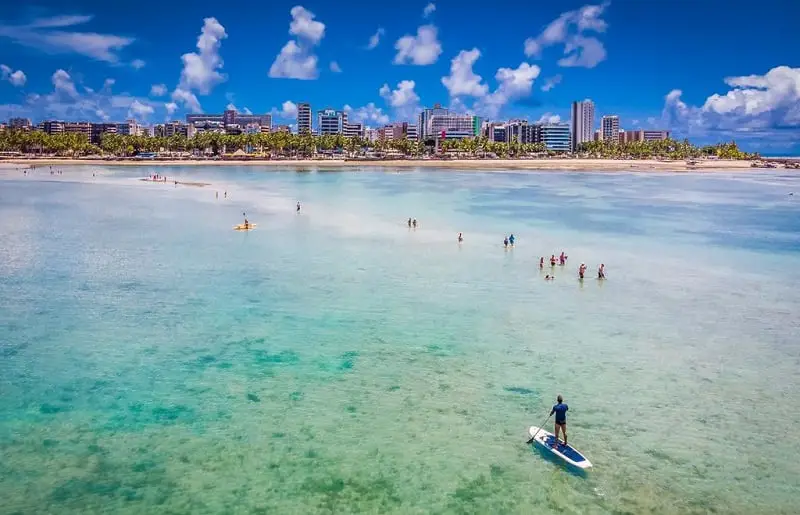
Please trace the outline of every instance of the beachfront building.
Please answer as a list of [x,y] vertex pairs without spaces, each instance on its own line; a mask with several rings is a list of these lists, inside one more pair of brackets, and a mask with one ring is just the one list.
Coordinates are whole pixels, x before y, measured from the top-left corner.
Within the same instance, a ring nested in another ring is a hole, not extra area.
[[572,103],[571,116],[572,151],[576,151],[582,143],[592,141],[594,128],[594,116],[595,108],[593,103],[589,98],[582,101],[576,101]]
[[160,136],[166,137],[170,137],[175,135],[182,136],[186,138],[190,138],[194,136],[196,132],[195,126],[193,124],[183,123],[177,120],[165,123],[163,126],[163,132]]
[[191,124],[194,128],[196,134],[206,133],[219,134],[226,134],[226,128],[223,122],[219,121],[206,120],[204,121],[196,121]]
[[603,141],[614,142],[618,142],[620,132],[619,117],[616,115],[607,115],[602,117],[601,122],[601,132],[602,130],[601,138]]
[[130,119],[123,123],[117,124],[117,134],[125,136],[138,136],[142,135],[142,128],[136,120]]
[[101,141],[103,136],[107,134],[118,134],[118,127],[116,123],[92,123],[91,125],[90,140],[92,144],[99,145]]
[[312,133],[312,113],[310,103],[297,103],[297,130],[298,134],[308,133],[307,134]]
[[25,129],[29,130],[33,127],[31,121],[29,118],[15,117],[10,118],[8,123],[8,127],[12,129]]
[[424,109],[420,114],[418,118],[418,131],[419,137],[423,140],[427,140],[436,138],[451,139],[459,139],[476,137],[480,134],[481,122],[480,118],[472,115],[456,113],[447,109],[442,108],[439,104],[435,104],[433,108]]
[[495,142],[506,142],[506,126],[502,124],[499,124],[491,126],[491,131],[490,135],[489,140]]
[[670,139],[670,130],[652,130],[639,129],[635,130],[627,130],[620,134],[620,143],[628,143],[644,141],[657,141]]
[[374,142],[378,140],[378,130],[376,129],[368,127],[364,129],[364,139],[370,142]]
[[378,130],[378,138],[385,141],[394,140],[399,140],[404,138],[408,138],[408,132],[409,124],[406,122],[397,122],[388,124]]
[[272,116],[269,114],[241,114],[234,110],[229,109],[220,114],[190,114],[186,115],[186,124],[193,125],[199,129],[203,126],[212,126],[219,125],[226,127],[236,125],[243,127],[254,124],[264,127],[270,128],[272,124]]
[[564,123],[537,124],[535,134],[536,138],[536,142],[544,143],[546,149],[550,151],[565,152],[570,151],[572,147],[570,124]]
[[418,141],[418,130],[417,125],[410,123],[408,124],[407,125],[406,136],[408,140],[413,141]]
[[272,132],[279,133],[290,133],[292,128],[288,125],[278,125],[272,128]]
[[597,142],[603,140],[603,135],[600,129],[598,129],[594,131],[593,137],[593,141]]
[[65,133],[65,124],[63,121],[53,120],[45,120],[40,122],[37,128],[41,131],[49,135],[60,134]]
[[510,143],[514,142],[521,143],[530,143],[530,133],[528,121],[523,119],[514,119],[508,121],[505,125],[505,142]]
[[326,109],[318,112],[318,122],[317,126],[319,135],[343,135],[347,124],[347,114],[342,111],[338,111],[331,109]]
[[357,137],[359,138],[363,137],[364,127],[362,123],[358,122],[351,122],[347,121],[344,126],[344,131],[343,135],[347,138]]

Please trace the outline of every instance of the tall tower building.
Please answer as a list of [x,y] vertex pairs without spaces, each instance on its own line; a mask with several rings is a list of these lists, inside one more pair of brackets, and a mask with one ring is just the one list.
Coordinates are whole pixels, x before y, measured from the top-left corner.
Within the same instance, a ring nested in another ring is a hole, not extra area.
[[593,138],[594,116],[595,108],[593,102],[589,99],[573,102],[572,107],[571,116],[572,150],[576,151],[583,142],[591,142]]
[[601,121],[602,141],[618,142],[620,130],[619,123],[619,117],[616,115],[608,115],[602,117]]
[[298,134],[308,133],[309,135],[312,131],[312,111],[309,103],[297,103],[297,130]]

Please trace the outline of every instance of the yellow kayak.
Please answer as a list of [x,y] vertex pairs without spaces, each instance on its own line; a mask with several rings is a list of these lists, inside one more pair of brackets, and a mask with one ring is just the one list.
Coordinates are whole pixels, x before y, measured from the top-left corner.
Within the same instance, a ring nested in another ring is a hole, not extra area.
[[240,224],[233,227],[233,229],[238,231],[245,230],[251,230],[255,228],[257,224],[252,223],[247,226],[243,225],[245,224]]

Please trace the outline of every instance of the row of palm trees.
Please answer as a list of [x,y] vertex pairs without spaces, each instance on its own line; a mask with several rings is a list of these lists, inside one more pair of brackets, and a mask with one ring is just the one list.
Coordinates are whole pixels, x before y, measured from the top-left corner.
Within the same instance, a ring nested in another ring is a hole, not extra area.
[[[277,157],[310,157],[315,155],[336,153],[353,157],[371,152],[417,157],[434,152],[434,147],[423,142],[401,139],[370,141],[358,137],[348,138],[341,135],[329,135],[293,134],[282,132],[232,135],[206,132],[187,138],[178,134],[167,137],[154,137],[104,134],[98,145],[93,145],[85,134],[73,133],[49,134],[39,131],[11,130],[0,131],[0,151],[21,152],[27,154],[70,156],[103,155],[130,157],[146,152],[190,152],[196,154],[220,156],[241,150],[249,154]],[[687,141],[664,140],[660,141],[640,141],[621,144],[601,141],[583,143],[577,154],[584,157],[642,159],[647,158],[688,159],[712,156],[728,159],[753,159],[759,156],[741,151],[734,142],[702,147],[695,146]],[[553,155],[557,152],[548,151],[543,143],[495,142],[482,137],[457,140],[442,140],[438,150],[445,155],[480,157],[517,157]]]

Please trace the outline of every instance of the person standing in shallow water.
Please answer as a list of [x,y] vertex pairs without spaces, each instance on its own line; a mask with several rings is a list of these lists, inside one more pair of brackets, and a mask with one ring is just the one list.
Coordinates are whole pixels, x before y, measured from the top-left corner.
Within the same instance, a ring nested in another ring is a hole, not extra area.
[[603,265],[602,263],[598,269],[598,279],[605,279],[604,263]]
[[408,218],[407,224],[410,229],[412,226],[412,218]]
[[298,214],[301,210],[301,205],[299,201],[298,200],[296,207],[296,212],[298,212]]
[[463,238],[462,233],[459,233],[458,236],[458,243],[462,243],[463,242]]
[[557,404],[553,406],[550,415],[555,414],[555,425],[554,423],[555,430],[554,434],[555,438],[551,446],[555,447],[558,443],[559,431],[563,434],[564,445],[568,445],[567,441],[566,424],[566,413],[568,410],[568,405],[564,403],[561,395],[557,395]]
[[503,243],[505,248],[508,248],[509,242],[508,238],[506,237],[505,236]]

